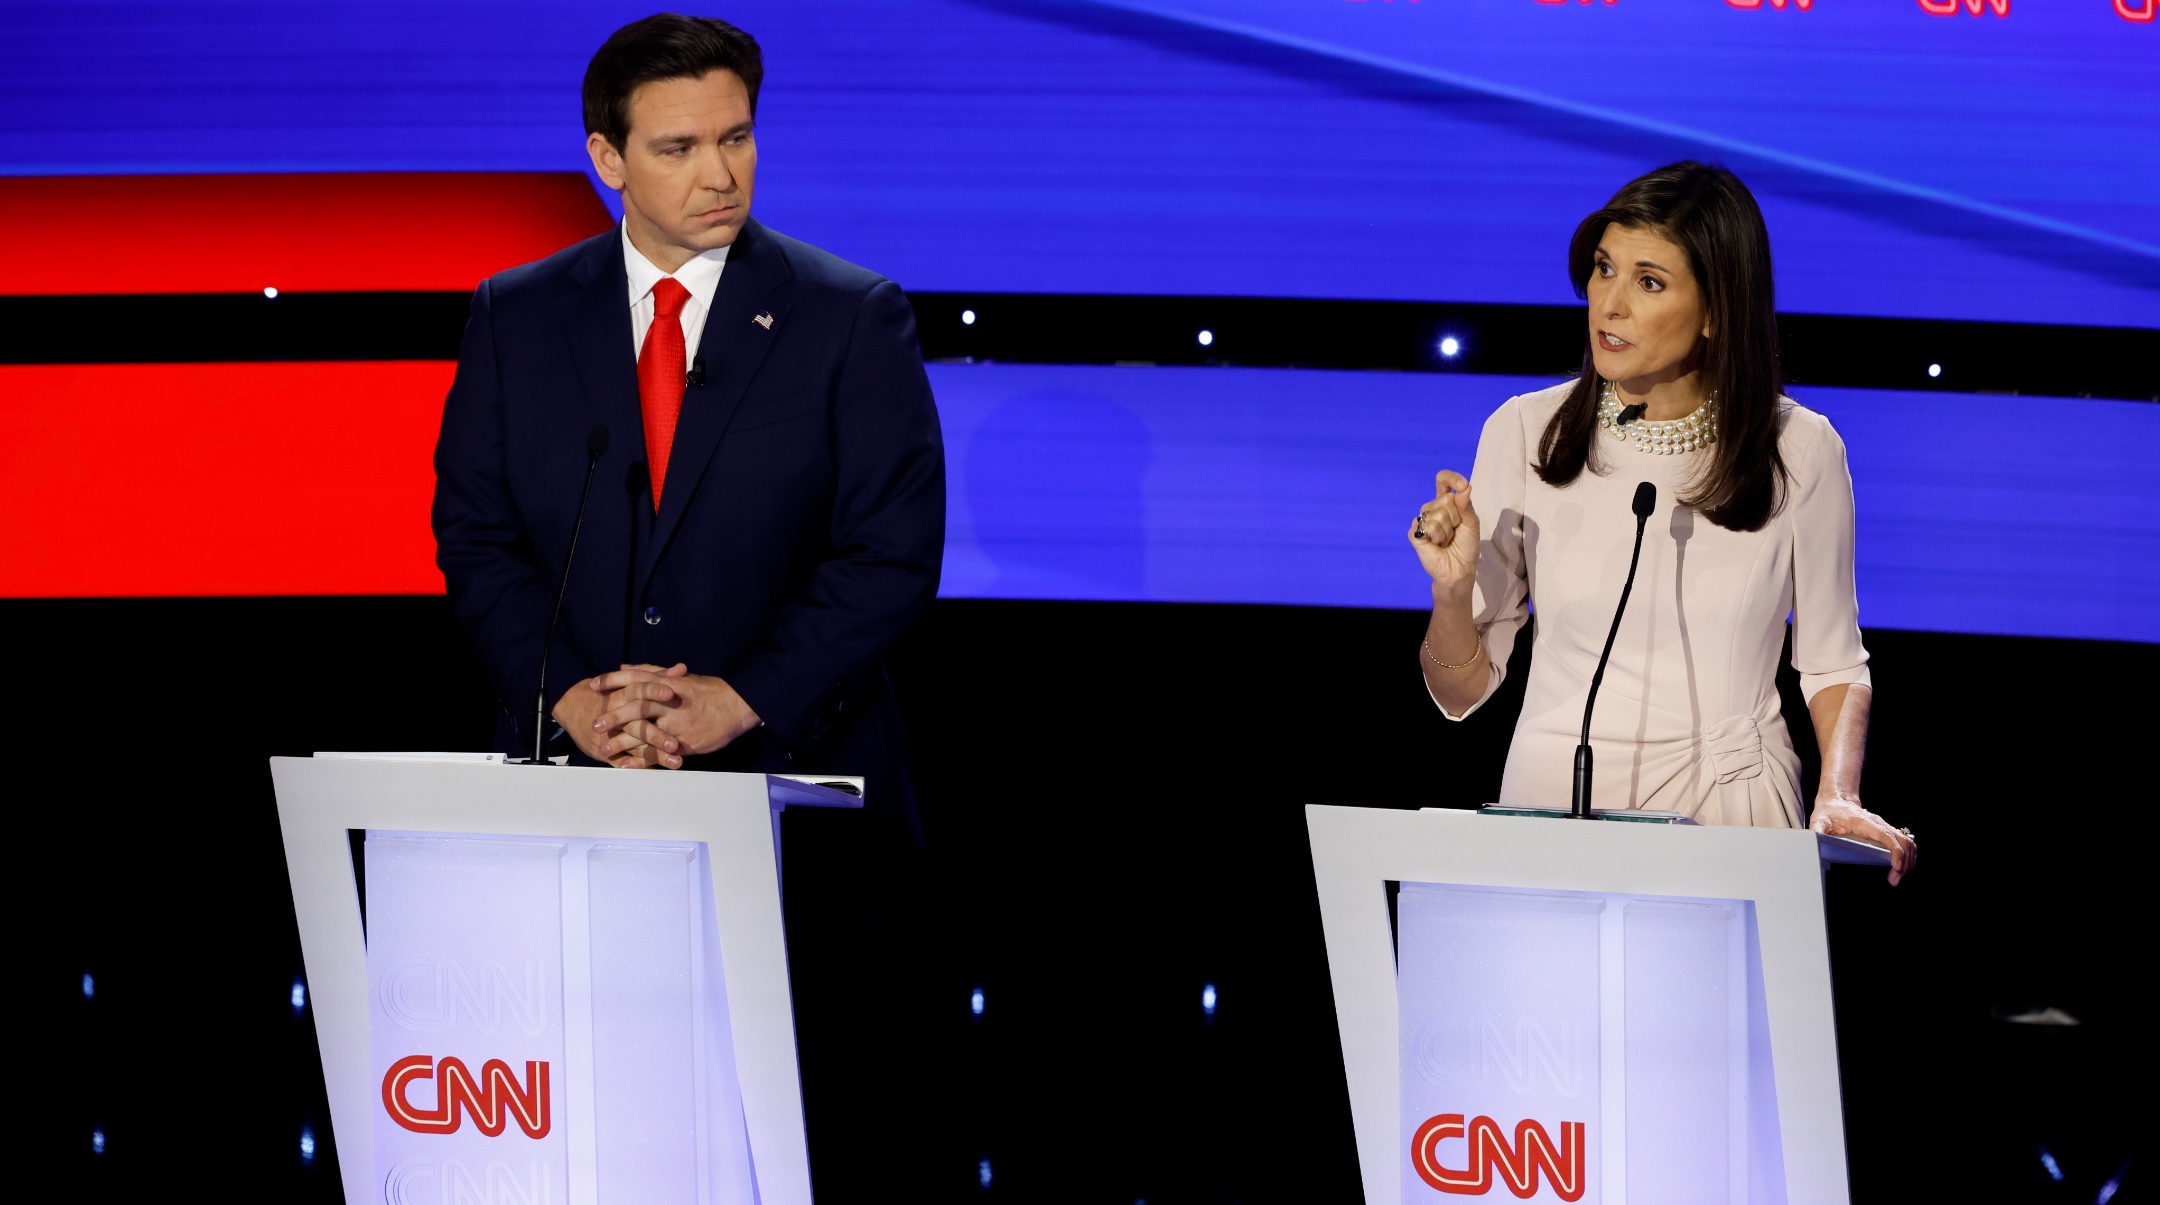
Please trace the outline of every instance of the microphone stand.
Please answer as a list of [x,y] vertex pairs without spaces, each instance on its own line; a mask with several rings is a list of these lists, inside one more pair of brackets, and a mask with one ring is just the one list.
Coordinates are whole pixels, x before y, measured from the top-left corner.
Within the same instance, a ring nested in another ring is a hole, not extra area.
[[624,582],[623,643],[622,662],[631,664],[634,627],[636,621],[635,604],[639,559],[640,533],[653,512],[645,504],[644,494],[650,489],[650,472],[647,460],[639,460],[632,463],[627,470],[625,485],[629,503],[629,550],[628,567]]
[[1655,508],[1656,486],[1644,481],[1637,486],[1632,505],[1636,521],[1633,551],[1628,572],[1610,630],[1591,682],[1585,708],[1580,742],[1575,752],[1570,817],[1578,819],[1592,819],[1593,750],[1590,745],[1590,729],[1594,705],[1636,575],[1647,519]]
[[547,700],[546,683],[553,636],[564,606],[568,582],[596,468],[609,443],[609,432],[605,426],[596,425],[589,433],[586,443],[588,462],[564,567],[544,640],[536,696],[533,765],[548,765],[545,750],[547,739]]

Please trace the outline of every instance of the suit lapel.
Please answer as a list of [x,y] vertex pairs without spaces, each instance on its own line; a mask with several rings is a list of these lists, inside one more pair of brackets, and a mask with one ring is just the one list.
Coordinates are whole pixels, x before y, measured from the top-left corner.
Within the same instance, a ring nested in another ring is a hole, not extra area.
[[643,435],[621,235],[617,232],[592,240],[588,251],[571,270],[570,278],[577,287],[559,301],[567,341],[593,420],[603,423],[610,429],[612,447],[620,449],[626,462],[643,459]]
[[642,550],[637,581],[640,595],[712,460],[728,424],[775,339],[781,336],[787,311],[786,286],[792,275],[779,249],[755,220],[748,221],[730,252],[701,334],[698,356],[705,368],[705,383],[687,388],[672,448],[653,537]]

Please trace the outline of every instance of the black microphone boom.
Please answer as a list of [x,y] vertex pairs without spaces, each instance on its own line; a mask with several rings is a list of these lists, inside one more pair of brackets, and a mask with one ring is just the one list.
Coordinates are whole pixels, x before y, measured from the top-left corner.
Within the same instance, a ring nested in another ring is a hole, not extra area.
[[586,442],[588,464],[561,577],[543,644],[536,698],[533,765],[547,765],[545,747],[547,739],[547,700],[546,681],[553,636],[563,608],[570,573],[595,471],[610,442],[609,431],[603,424],[590,428]]
[[650,472],[647,460],[637,460],[628,467],[625,482],[629,505],[629,528],[627,567],[625,578],[622,660],[627,663],[631,660],[630,649],[633,643],[634,603],[639,562],[639,534],[646,517],[652,512],[644,509],[647,505],[645,497],[650,488]]
[[1573,818],[1592,819],[1593,753],[1589,742],[1592,714],[1596,698],[1618,631],[1636,573],[1647,520],[1655,508],[1657,491],[1653,483],[1643,482],[1638,485],[1631,506],[1636,519],[1633,551],[1628,572],[1610,630],[1591,682],[1585,708],[1580,742],[1575,753],[1570,814]]

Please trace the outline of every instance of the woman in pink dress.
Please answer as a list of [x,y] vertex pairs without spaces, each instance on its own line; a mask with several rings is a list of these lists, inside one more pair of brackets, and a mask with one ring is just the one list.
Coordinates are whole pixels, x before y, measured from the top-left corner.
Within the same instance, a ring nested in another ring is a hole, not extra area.
[[1769,238],[1753,196],[1731,172],[1689,161],[1637,178],[1578,227],[1569,250],[1569,273],[1588,304],[1587,363],[1575,381],[1507,400],[1485,423],[1470,478],[1444,470],[1408,535],[1432,581],[1433,610],[1419,659],[1432,699],[1451,720],[1468,716],[1498,688],[1517,635],[1535,606],[1534,656],[1501,790],[1502,805],[1565,807],[1584,701],[1628,570],[1636,520],[1630,505],[1640,481],[1658,487],[1634,585],[1596,704],[1594,807],[1675,811],[1709,824],[1801,827],[1800,764],[1781,714],[1774,673],[1790,617],[1792,657],[1824,757],[1811,827],[1874,842],[1891,850],[1893,884],[1915,865],[1914,840],[1860,805],[1859,788],[1872,689],[1856,615],[1853,496],[1843,443],[1826,419],[1781,394]]

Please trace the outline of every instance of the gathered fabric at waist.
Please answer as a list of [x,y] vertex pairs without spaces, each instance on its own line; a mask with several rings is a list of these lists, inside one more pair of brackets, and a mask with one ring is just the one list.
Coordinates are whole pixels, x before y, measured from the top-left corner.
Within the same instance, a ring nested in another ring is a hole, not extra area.
[[[1703,823],[1765,827],[1801,827],[1800,764],[1774,693],[1758,703],[1755,713],[1730,715],[1703,722],[1641,701],[1604,693],[1599,699],[1590,735],[1594,758],[1593,807],[1673,811]],[[1580,735],[1581,704],[1579,695],[1573,706],[1555,707],[1520,718],[1507,760],[1500,802],[1508,806],[1565,807],[1572,790],[1573,752]]]

